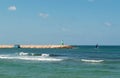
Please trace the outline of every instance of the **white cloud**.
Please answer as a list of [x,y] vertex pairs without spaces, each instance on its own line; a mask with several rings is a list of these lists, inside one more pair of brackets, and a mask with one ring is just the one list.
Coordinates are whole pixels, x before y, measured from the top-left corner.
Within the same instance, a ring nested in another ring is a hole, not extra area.
[[90,2],[94,2],[96,0],[87,0]]
[[104,24],[107,26],[112,26],[112,23],[110,22],[105,22]]
[[40,13],[39,16],[43,18],[47,18],[49,15],[46,13]]
[[16,10],[16,6],[10,6],[9,5],[8,10],[13,11],[14,11]]

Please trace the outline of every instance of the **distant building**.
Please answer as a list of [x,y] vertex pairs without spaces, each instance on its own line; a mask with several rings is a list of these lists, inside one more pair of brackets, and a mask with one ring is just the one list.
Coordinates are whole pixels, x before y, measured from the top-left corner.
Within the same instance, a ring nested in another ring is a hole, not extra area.
[[20,48],[20,45],[16,44],[15,46],[14,44],[14,48]]

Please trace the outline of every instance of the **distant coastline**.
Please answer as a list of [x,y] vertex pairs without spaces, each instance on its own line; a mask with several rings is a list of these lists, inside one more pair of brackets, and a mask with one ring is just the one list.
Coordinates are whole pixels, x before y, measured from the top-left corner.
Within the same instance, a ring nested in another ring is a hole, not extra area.
[[0,48],[72,48],[74,46],[66,45],[0,45]]

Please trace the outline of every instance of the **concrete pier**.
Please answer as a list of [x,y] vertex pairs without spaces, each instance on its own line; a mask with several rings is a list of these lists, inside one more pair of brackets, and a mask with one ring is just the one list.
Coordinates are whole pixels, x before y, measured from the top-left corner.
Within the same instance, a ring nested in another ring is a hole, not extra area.
[[[19,46],[19,48],[72,48],[73,47],[69,45],[17,45],[18,46]],[[0,45],[0,48],[14,48],[18,48],[18,47],[16,47],[16,45],[4,45]]]

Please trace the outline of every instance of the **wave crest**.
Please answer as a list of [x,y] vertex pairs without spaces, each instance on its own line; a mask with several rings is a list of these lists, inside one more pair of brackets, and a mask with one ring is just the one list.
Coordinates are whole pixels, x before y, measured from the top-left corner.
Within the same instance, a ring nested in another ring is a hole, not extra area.
[[5,55],[0,55],[0,59],[4,59],[17,60],[23,60],[36,61],[62,61],[64,59],[60,58],[46,57],[50,54],[47,55],[45,54],[41,56],[26,56],[26,53],[25,56],[23,52],[23,56],[21,53],[21,56],[17,56]]
[[21,56],[26,56],[30,53],[21,52],[18,54]]
[[81,61],[86,62],[97,63],[103,62],[105,60],[93,60],[85,59],[81,59]]
[[49,54],[41,54],[42,57],[49,57],[51,55]]

